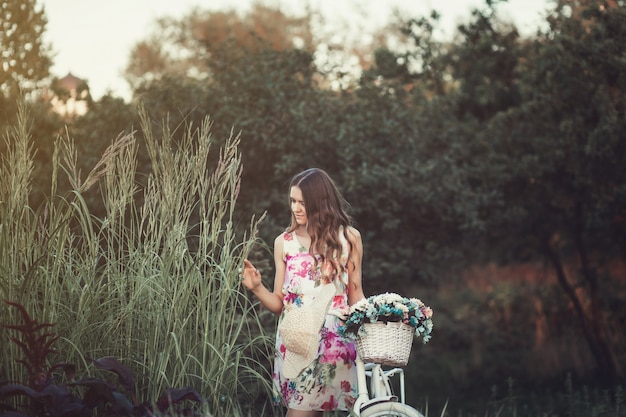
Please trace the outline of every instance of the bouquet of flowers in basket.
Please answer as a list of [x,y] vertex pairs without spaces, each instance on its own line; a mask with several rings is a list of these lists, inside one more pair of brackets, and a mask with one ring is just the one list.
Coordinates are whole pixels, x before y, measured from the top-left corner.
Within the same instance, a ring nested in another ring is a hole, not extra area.
[[423,343],[427,343],[430,339],[433,326],[432,316],[433,312],[431,308],[426,306],[422,301],[416,298],[411,298],[403,297],[395,293],[383,293],[385,294],[374,295],[363,299],[351,306],[349,315],[341,329],[344,334],[357,336],[364,331],[364,324],[371,323],[401,322],[415,328],[415,336],[423,338]]

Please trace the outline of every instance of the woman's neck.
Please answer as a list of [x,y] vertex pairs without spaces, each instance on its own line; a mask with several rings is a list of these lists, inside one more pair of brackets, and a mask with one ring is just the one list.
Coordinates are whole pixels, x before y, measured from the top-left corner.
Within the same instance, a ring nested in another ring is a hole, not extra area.
[[307,227],[306,225],[299,225],[295,230],[295,232],[298,236],[303,237],[310,238],[310,236],[308,232]]

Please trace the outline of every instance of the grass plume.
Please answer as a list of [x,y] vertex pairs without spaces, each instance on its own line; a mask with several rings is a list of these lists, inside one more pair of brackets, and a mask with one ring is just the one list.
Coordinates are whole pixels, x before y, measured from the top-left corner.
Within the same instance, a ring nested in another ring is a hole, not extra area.
[[[272,350],[272,337],[264,332],[256,307],[242,290],[236,271],[255,241],[259,219],[251,219],[247,233],[238,236],[233,215],[242,175],[238,136],[226,137],[217,157],[210,158],[213,144],[208,118],[199,128],[188,128],[183,138],[175,142],[167,128],[155,133],[152,122],[143,112],[141,130],[152,169],[140,182],[137,173],[138,134],[124,135],[115,139],[83,180],[77,167],[78,156],[70,138],[57,141],[53,159],[52,193],[44,205],[33,209],[28,205],[34,153],[28,132],[27,114],[21,114],[19,125],[6,140],[9,150],[0,164],[0,298],[22,304],[30,314],[42,322],[56,323],[60,334],[59,351],[65,361],[86,364],[86,358],[113,356],[136,371],[138,398],[151,399],[171,386],[193,386],[207,398],[212,414],[228,416],[239,414],[268,396],[270,379],[267,367]],[[4,331],[0,335],[0,350],[9,353],[0,359],[0,380],[19,380],[21,371],[11,360],[18,355]],[[106,215],[93,215],[84,192],[95,185],[100,188]],[[72,188],[63,193],[57,192],[58,175],[67,175]],[[15,314],[2,305],[1,316],[11,323]]]

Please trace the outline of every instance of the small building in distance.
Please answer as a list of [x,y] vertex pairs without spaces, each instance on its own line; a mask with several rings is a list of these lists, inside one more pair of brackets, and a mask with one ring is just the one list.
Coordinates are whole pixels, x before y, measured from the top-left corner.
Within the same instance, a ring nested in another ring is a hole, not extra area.
[[90,99],[89,89],[86,81],[73,75],[70,71],[67,75],[59,79],[54,79],[51,86],[51,97],[50,102],[54,111],[65,118],[71,118],[84,115],[88,110],[88,103]]

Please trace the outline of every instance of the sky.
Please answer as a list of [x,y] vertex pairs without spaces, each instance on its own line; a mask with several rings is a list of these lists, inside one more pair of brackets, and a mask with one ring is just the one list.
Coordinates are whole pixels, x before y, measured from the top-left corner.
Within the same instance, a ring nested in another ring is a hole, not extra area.
[[[206,10],[238,10],[244,12],[250,8],[251,0],[40,0],[38,4],[44,7],[48,22],[44,38],[52,50],[53,64],[51,71],[52,75],[60,78],[70,73],[87,81],[93,98],[97,100],[104,94],[109,93],[127,100],[131,97],[129,87],[122,75],[133,46],[153,33],[156,19],[164,16],[183,17],[196,7]],[[348,22],[359,22],[358,27],[380,27],[387,23],[394,7],[411,18],[427,15],[434,8],[441,13],[441,25],[445,30],[442,36],[451,35],[457,23],[468,22],[471,9],[484,6],[484,0],[308,0],[308,4],[323,14],[330,25]],[[514,22],[522,34],[532,34],[543,21],[546,12],[551,6],[550,0],[510,0],[498,7],[501,18]],[[273,6],[277,5],[288,14],[299,15],[306,0],[271,0],[263,3]]]

